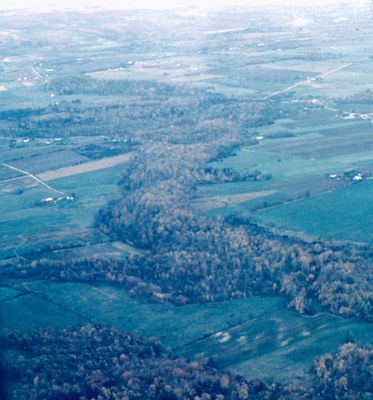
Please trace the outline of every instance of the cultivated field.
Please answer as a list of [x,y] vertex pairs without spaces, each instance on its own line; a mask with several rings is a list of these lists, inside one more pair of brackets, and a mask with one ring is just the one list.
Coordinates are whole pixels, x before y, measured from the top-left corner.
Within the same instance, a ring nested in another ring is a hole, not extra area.
[[122,164],[129,161],[132,155],[130,153],[121,155],[110,157],[105,158],[95,161],[88,162],[73,166],[71,166],[50,171],[44,172],[38,175],[39,178],[46,182],[61,178],[77,175],[100,170],[112,167],[118,165]]
[[[340,111],[313,106],[307,111],[302,110],[290,118],[279,119],[275,124],[263,127],[253,135],[260,135],[261,139],[257,145],[241,148],[232,156],[211,164],[212,167],[240,170],[259,170],[264,174],[271,175],[271,179],[264,181],[227,183],[210,185],[201,185],[198,189],[198,197],[194,204],[197,209],[210,215],[224,214],[222,215],[237,214],[252,217],[259,223],[269,224],[287,231],[293,230],[308,235],[320,236],[330,239],[370,242],[373,240],[369,230],[373,215],[370,205],[370,182],[355,182],[353,177],[360,173],[364,181],[371,178],[373,170],[373,155],[372,124],[370,120],[357,117],[346,118],[347,109]],[[259,199],[258,193],[269,193],[267,197]],[[322,104],[323,100],[319,98],[314,104]]]

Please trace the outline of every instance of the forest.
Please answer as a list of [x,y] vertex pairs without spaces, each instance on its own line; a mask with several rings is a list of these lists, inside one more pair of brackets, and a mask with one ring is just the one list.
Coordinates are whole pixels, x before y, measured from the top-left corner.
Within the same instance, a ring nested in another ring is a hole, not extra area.
[[[101,94],[124,91],[141,96],[141,88],[156,94],[151,104],[136,101],[125,106],[102,107],[91,115],[84,107],[69,110],[71,116],[65,124],[58,113],[50,114],[66,135],[78,134],[80,129],[88,132],[93,124],[98,129],[102,124],[116,131],[116,125],[125,126],[130,113],[132,121],[138,119],[143,128],[129,142],[137,153],[123,169],[123,176],[119,184],[122,198],[112,201],[97,213],[96,224],[99,229],[114,240],[119,240],[144,251],[139,255],[130,255],[121,262],[108,260],[78,260],[75,265],[62,261],[45,261],[41,258],[31,262],[20,260],[2,269],[1,274],[6,275],[9,271],[14,278],[21,269],[23,276],[64,279],[105,280],[131,288],[131,293],[144,295],[156,301],[168,301],[177,304],[235,299],[257,294],[281,293],[287,296],[291,307],[302,313],[313,313],[321,307],[334,313],[372,320],[373,300],[372,296],[373,276],[371,267],[372,253],[370,248],[353,244],[339,244],[320,241],[306,241],[274,233],[238,216],[210,218],[200,214],[191,205],[197,184],[206,183],[253,180],[267,180],[272,178],[256,170],[240,172],[209,167],[209,162],[228,155],[244,144],[255,146],[256,141],[242,133],[245,129],[271,123],[281,113],[281,104],[276,100],[267,104],[256,102],[238,102],[202,90],[196,98],[194,90],[155,83],[144,82],[113,84],[109,81],[95,82],[91,79],[65,79],[50,83],[71,96],[86,91],[97,91]],[[39,119],[26,111],[23,123],[18,121],[17,126],[37,129],[39,133],[53,128],[49,113]],[[153,119],[161,126],[164,119],[175,124],[166,134],[154,126],[148,134],[145,127],[152,125]],[[168,101],[159,101],[170,93],[183,99],[179,107]],[[64,126],[75,132],[68,133]],[[110,114],[115,111],[116,117]]]
[[275,234],[244,219],[236,217],[222,218],[209,218],[199,214],[190,206],[196,183],[211,179],[211,171],[204,168],[208,160],[219,155],[219,147],[200,145],[151,144],[143,147],[125,168],[120,185],[122,198],[110,202],[97,216],[97,225],[107,235],[142,250],[141,254],[130,255],[121,261],[98,259],[73,262],[43,260],[25,261],[3,267],[2,274],[13,276],[108,281],[130,288],[130,294],[145,296],[155,301],[168,301],[180,305],[189,303],[236,299],[258,294],[283,293],[289,298],[289,306],[302,313],[313,313],[321,307],[336,314],[356,316],[372,321],[372,273],[369,267],[372,257],[370,248],[353,244],[347,245],[325,243],[321,241],[307,242],[283,235]]
[[185,400],[189,399],[200,400],[320,400],[324,399],[359,400],[367,399],[372,390],[373,375],[371,367],[373,360],[373,349],[369,347],[360,347],[351,342],[343,344],[337,354],[328,354],[315,360],[312,375],[302,381],[291,383],[287,385],[267,384],[258,380],[246,379],[234,373],[217,369],[212,358],[206,362],[192,361],[177,357],[161,347],[155,339],[142,337],[100,325],[83,325],[70,329],[54,329],[38,330],[27,336],[12,331],[0,338],[0,348],[15,352],[12,369],[6,371],[6,379],[11,382],[20,382],[9,394],[9,398],[16,400],[66,399],[73,400],[108,399]]

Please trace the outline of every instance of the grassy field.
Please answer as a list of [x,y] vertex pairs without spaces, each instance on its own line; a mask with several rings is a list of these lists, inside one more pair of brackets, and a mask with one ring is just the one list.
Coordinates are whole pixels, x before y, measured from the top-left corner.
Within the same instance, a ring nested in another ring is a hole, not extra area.
[[262,223],[268,224],[272,224],[278,227],[303,233],[339,240],[353,240],[359,242],[366,242],[373,243],[373,234],[371,229],[373,222],[373,211],[372,207],[373,199],[373,181],[369,181],[356,184],[328,193],[261,210],[254,214],[253,218]]
[[54,180],[61,178],[88,173],[108,168],[125,163],[129,161],[131,157],[130,153],[120,155],[111,157],[103,158],[99,160],[82,163],[78,165],[65,167],[50,171],[48,171],[38,175],[39,178],[46,182]]
[[3,328],[25,331],[38,327],[55,326],[71,326],[77,323],[92,322],[99,322],[111,324],[117,327],[143,335],[157,337],[161,343],[188,358],[204,358],[212,356],[218,365],[235,369],[243,374],[268,379],[274,378],[284,381],[293,374],[310,367],[314,357],[329,351],[334,351],[348,336],[353,337],[360,343],[366,343],[371,340],[372,328],[370,324],[351,319],[345,319],[323,313],[313,317],[302,316],[286,310],[284,299],[277,297],[254,297],[244,300],[178,307],[170,305],[153,304],[137,299],[132,298],[122,290],[107,286],[72,283],[28,282],[23,284],[14,284],[14,289],[0,288],[0,310]]
[[25,178],[30,186],[21,186],[17,180],[17,190],[13,191],[7,189],[0,192],[0,222],[2,226],[2,246],[0,254],[0,259],[28,253],[42,249],[44,245],[56,243],[62,244],[70,242],[74,236],[77,241],[95,237],[95,232],[90,233],[98,209],[111,199],[119,194],[117,183],[121,176],[122,164],[109,168],[61,178],[49,182],[53,187],[70,195],[75,196],[73,201],[63,200],[47,204],[42,204],[41,199],[56,195],[43,186],[33,183],[29,178]]
[[211,208],[211,204],[213,204],[213,208],[220,208],[229,206],[233,205],[239,205],[251,201],[265,198],[270,197],[278,193],[276,190],[265,190],[267,191],[249,192],[238,194],[219,195],[201,199],[194,202],[194,205],[200,210],[207,210]]
[[293,117],[280,119],[274,124],[262,128],[255,134],[263,136],[257,145],[241,148],[235,154],[220,161],[211,163],[214,168],[231,168],[235,170],[258,170],[270,176],[269,180],[249,182],[236,182],[199,186],[194,204],[197,210],[211,216],[237,214],[252,217],[260,223],[269,224],[288,231],[292,230],[306,234],[320,236],[330,239],[372,242],[373,237],[369,230],[373,215],[370,205],[372,198],[371,183],[367,181],[354,185],[352,179],[354,174],[360,173],[368,180],[373,174],[373,142],[371,136],[371,122],[358,119],[345,119],[331,110],[316,108],[307,111],[302,111]]
[[69,149],[60,149],[54,152],[47,151],[43,153],[35,154],[28,158],[11,160],[9,164],[23,170],[35,174],[52,169],[57,169],[68,166],[76,164],[82,163],[89,160],[87,158],[76,153]]

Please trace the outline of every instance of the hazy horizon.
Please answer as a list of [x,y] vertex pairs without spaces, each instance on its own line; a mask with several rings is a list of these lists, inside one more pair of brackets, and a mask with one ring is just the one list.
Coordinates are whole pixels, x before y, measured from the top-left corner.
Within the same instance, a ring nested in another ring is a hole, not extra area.
[[[92,8],[107,9],[122,9],[126,10],[135,9],[170,9],[191,7],[206,8],[218,8],[228,6],[264,6],[278,7],[291,6],[317,6],[321,5],[345,3],[347,1],[341,0],[314,0],[310,1],[304,0],[282,0],[278,1],[274,0],[207,0],[161,0],[157,1],[145,0],[139,0],[135,2],[131,1],[109,0],[103,5],[102,1],[98,0],[6,0],[0,1],[0,10],[43,10],[66,9],[88,9]],[[364,5],[364,0],[358,2]]]

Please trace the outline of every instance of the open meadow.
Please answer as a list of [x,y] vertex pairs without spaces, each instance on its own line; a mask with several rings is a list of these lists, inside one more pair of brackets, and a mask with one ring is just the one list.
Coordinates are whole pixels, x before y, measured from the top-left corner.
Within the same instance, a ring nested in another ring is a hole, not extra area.
[[[165,346],[179,354],[191,359],[212,358],[219,366],[232,368],[240,373],[263,379],[274,379],[285,382],[295,374],[309,369],[314,358],[328,351],[335,351],[344,340],[349,337],[363,344],[370,342],[370,324],[351,319],[346,319],[323,313],[313,316],[303,316],[284,309],[284,300],[279,297],[254,297],[243,300],[177,307],[169,305],[151,304],[145,301],[132,298],[121,290],[111,286],[69,283],[27,282],[21,284],[14,282],[11,288],[0,288],[0,310],[3,329],[10,328],[25,332],[37,327],[58,326],[72,326],[77,323],[104,323],[145,336],[154,336]],[[38,309],[37,315],[33,312]]]

